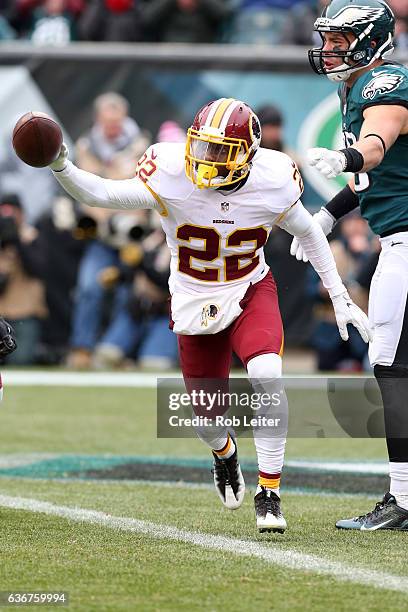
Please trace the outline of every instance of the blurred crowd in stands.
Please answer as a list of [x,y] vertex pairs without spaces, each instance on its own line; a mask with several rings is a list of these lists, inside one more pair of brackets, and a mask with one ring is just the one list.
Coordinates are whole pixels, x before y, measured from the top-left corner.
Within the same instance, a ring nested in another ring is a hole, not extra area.
[[[177,338],[168,328],[168,282],[170,258],[158,215],[149,211],[118,211],[85,207],[73,201],[61,190],[48,169],[30,169],[14,155],[8,142],[0,158],[0,313],[12,323],[17,334],[18,350],[7,358],[8,364],[64,364],[75,369],[140,367],[167,369],[177,365]],[[350,342],[340,341],[330,302],[311,266],[297,261],[289,254],[291,235],[277,228],[272,231],[265,249],[266,257],[277,282],[287,345],[314,347],[319,370],[359,371],[367,367],[366,348],[358,334],[351,333]],[[134,176],[139,158],[151,142],[184,142],[184,128],[171,120],[165,121],[152,136],[133,119],[127,100],[116,92],[101,94],[94,102],[93,122],[88,131],[79,138],[71,155],[81,168],[107,178],[124,179]],[[378,243],[365,222],[357,215],[348,217],[336,227],[331,244],[340,272],[355,300],[366,310],[369,283],[378,255]],[[296,153],[286,148],[282,114],[278,108],[267,105],[256,109],[262,125],[262,146],[286,152],[296,159]]]
[[[0,40],[24,39],[40,45],[64,45],[72,41],[85,41],[207,43],[217,42],[251,44],[281,44],[314,45],[313,23],[329,0],[0,0]],[[396,46],[401,49],[408,49],[408,0],[387,0],[396,15]]]

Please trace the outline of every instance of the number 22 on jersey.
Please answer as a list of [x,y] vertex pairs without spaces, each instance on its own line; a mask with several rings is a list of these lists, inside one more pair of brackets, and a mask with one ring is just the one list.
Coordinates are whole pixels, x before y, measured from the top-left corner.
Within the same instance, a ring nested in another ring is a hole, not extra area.
[[[243,278],[257,267],[259,263],[259,256],[257,252],[267,242],[268,232],[263,226],[251,228],[236,229],[224,239],[215,228],[185,224],[177,228],[177,237],[180,241],[190,243],[190,245],[179,245],[179,271],[201,281],[212,282],[219,282],[223,280],[229,282]],[[223,264],[224,272],[224,279],[220,279],[221,267],[205,266],[205,263],[211,263],[219,258],[223,239],[225,242],[225,251],[231,250],[231,255],[225,255]],[[203,242],[202,249],[191,245],[191,239],[197,239]],[[237,252],[237,247],[241,247],[249,242],[251,250],[243,252]],[[194,266],[193,259],[202,263],[200,268]]]

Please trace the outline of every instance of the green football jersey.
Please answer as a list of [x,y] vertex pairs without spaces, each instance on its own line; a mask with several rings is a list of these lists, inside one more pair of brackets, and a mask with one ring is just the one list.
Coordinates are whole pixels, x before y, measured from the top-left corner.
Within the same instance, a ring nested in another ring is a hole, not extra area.
[[[380,235],[401,228],[408,228],[408,135],[401,135],[388,151],[379,165],[368,173],[355,174],[355,185],[359,199],[362,216],[367,220],[373,232]],[[339,89],[342,117],[342,127],[346,146],[351,146],[358,140],[363,120],[363,112],[367,107],[377,105],[401,105],[408,108],[408,70],[405,66],[388,62],[365,73],[357,79],[350,89],[343,83]]]

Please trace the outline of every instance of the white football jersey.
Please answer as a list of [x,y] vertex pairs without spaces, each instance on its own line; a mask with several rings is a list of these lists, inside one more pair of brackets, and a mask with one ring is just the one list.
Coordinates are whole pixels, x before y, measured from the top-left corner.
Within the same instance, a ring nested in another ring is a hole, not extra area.
[[[300,197],[303,189],[300,174],[295,164],[286,154],[261,148],[256,153],[246,183],[237,189],[233,184],[231,189],[199,189],[185,175],[185,145],[176,143],[159,143],[151,146],[139,162],[137,174],[159,203],[162,224],[171,253],[171,273],[169,282],[175,331],[182,333],[214,333],[226,327],[241,311],[238,305],[250,284],[258,282],[266,275],[269,269],[265,262],[263,248],[272,227]],[[198,310],[201,314],[198,328],[194,324]],[[178,303],[180,307],[179,322],[177,316]],[[191,318],[186,311],[191,305]]]
[[256,282],[266,274],[267,268],[264,258],[263,249],[272,226],[284,212],[300,199],[302,188],[300,175],[294,163],[286,154],[261,148],[256,154],[246,183],[237,190],[233,184],[231,190],[209,189],[199,189],[185,176],[184,144],[162,143],[151,146],[138,164],[138,176],[155,195],[161,206],[161,221],[171,253],[171,270],[170,289],[172,294],[177,289],[189,292],[221,292],[225,287]]
[[153,209],[159,212],[171,254],[170,292],[174,332],[182,334],[214,334],[229,326],[242,312],[241,303],[249,285],[259,282],[268,272],[262,249],[273,225],[277,224],[298,237],[312,264],[332,297],[345,292],[328,244],[321,229],[308,213],[299,202],[303,187],[299,171],[294,163],[287,155],[275,151],[259,149],[252,162],[250,172],[242,183],[231,189],[199,189],[186,177],[184,169],[184,145],[173,143],[162,143],[150,147],[138,164],[136,178],[116,181],[102,178],[77,168],[68,160],[63,170],[53,172],[61,186],[75,199],[91,206],[120,210]]

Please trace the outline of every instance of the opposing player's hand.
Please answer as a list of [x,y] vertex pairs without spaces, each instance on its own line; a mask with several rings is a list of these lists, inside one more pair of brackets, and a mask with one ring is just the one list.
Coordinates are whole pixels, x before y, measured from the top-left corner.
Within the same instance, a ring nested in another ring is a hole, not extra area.
[[54,171],[58,172],[64,170],[67,164],[69,153],[69,152],[67,145],[63,141],[59,155],[55,161],[51,163],[49,167]]
[[290,254],[295,257],[299,261],[308,262],[308,258],[298,240],[296,237],[294,237],[291,244],[290,250]]
[[349,337],[347,328],[347,324],[352,324],[358,331],[365,343],[372,341],[372,332],[370,328],[368,319],[364,312],[352,301],[346,290],[345,292],[332,298],[332,302],[339,331],[341,338],[345,341],[347,341]]
[[[335,218],[328,212],[326,208],[322,207],[318,212],[313,215],[313,219],[320,225],[323,231],[326,236],[331,233],[332,230],[335,223]],[[304,252],[302,247],[296,237],[294,237],[291,244],[290,251],[290,255],[295,256],[298,261],[308,262],[308,258]]]
[[13,352],[17,347],[15,337],[15,333],[11,325],[4,319],[0,317],[0,357],[3,357]]
[[347,162],[345,155],[341,152],[324,148],[313,148],[308,150],[307,155],[309,165],[314,167],[322,174],[328,178],[333,178],[341,174],[345,170]]

